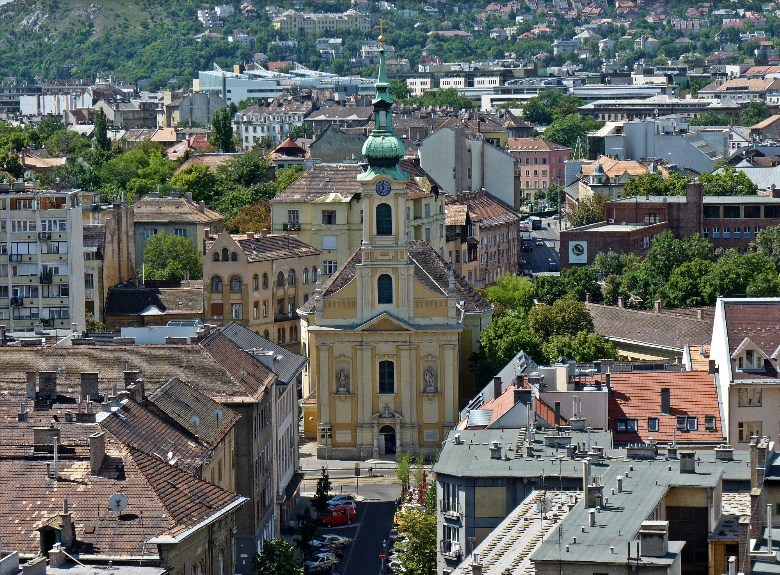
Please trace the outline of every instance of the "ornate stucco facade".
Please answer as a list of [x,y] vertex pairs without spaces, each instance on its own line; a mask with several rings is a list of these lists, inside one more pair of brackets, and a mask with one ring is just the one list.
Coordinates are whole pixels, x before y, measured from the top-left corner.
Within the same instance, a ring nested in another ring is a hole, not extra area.
[[324,286],[317,285],[314,298],[301,308],[303,349],[311,361],[304,383],[304,394],[317,390],[318,456],[336,458],[373,457],[397,451],[434,451],[457,421],[462,339],[489,323],[494,309],[425,241],[408,239],[406,211],[408,174],[400,168],[405,148],[394,132],[383,54],[374,106],[375,128],[363,147],[363,156],[368,159],[368,168],[357,175],[362,213],[362,244]]

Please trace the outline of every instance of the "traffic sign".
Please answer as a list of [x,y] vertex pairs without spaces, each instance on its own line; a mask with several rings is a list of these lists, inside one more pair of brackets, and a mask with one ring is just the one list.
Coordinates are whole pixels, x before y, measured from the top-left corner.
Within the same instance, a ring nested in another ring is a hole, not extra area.
[[386,559],[386,555],[383,551],[379,556],[380,560],[384,560]]

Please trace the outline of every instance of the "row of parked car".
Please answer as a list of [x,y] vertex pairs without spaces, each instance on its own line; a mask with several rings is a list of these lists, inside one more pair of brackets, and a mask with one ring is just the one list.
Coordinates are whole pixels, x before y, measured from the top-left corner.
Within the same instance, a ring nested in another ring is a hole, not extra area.
[[330,571],[338,564],[344,553],[344,549],[348,544],[352,542],[352,539],[332,534],[320,535],[319,539],[311,542],[312,547],[316,551],[312,558],[304,563],[304,567],[311,573]]

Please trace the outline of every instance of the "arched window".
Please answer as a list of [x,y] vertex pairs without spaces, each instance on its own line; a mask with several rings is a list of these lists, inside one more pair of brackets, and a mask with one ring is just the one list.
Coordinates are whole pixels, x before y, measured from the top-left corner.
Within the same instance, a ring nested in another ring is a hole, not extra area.
[[263,289],[268,289],[269,286],[268,275],[267,273],[264,273],[262,283]]
[[237,260],[237,254],[236,252],[232,252],[231,255],[231,261],[236,262]]
[[223,288],[223,283],[221,277],[217,275],[211,277],[211,292],[221,292]]
[[254,274],[253,277],[253,290],[257,291],[259,288],[259,278],[257,274]]
[[316,266],[312,268],[311,277],[311,279],[312,283],[316,283],[318,280],[318,271],[316,267]]
[[218,251],[215,251],[213,255],[213,261],[217,262],[220,260],[219,253]]
[[240,292],[242,289],[242,278],[237,275],[233,275],[230,279],[230,292]]
[[302,278],[303,284],[308,284],[309,279],[309,275],[308,268],[304,268],[302,274]]
[[379,394],[385,393],[389,394],[394,393],[394,361],[379,361]]
[[280,271],[277,276],[277,287],[284,287],[284,273]]
[[223,248],[222,251],[222,261],[229,261],[229,251],[227,248]]
[[381,304],[393,304],[393,292],[392,277],[387,274],[383,274],[378,277],[377,283],[378,303]]
[[282,344],[286,343],[285,342],[285,328],[283,327],[278,329],[278,342],[276,343]]
[[295,273],[295,271],[291,269],[288,273],[288,285],[293,286],[295,285],[296,278]]
[[263,337],[268,340],[270,335],[269,332],[270,331],[266,329],[265,331],[264,329]]
[[382,203],[376,206],[376,235],[381,236],[387,236],[392,235],[392,210],[389,204]]

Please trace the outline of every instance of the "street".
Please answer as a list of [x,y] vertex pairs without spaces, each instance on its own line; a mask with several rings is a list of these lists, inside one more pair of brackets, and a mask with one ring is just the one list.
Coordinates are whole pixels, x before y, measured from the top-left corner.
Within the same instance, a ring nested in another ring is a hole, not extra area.
[[[531,252],[522,252],[522,257],[530,262],[530,269],[534,275],[545,274],[550,274],[549,264],[552,260],[557,263],[560,270],[560,256],[559,252],[560,246],[558,226],[558,218],[542,218],[542,229],[531,231],[531,236],[533,240],[533,248]],[[544,246],[536,246],[536,238],[540,238],[544,240]],[[547,226],[548,222],[550,225],[549,229]],[[525,270],[529,269],[526,265]]]

